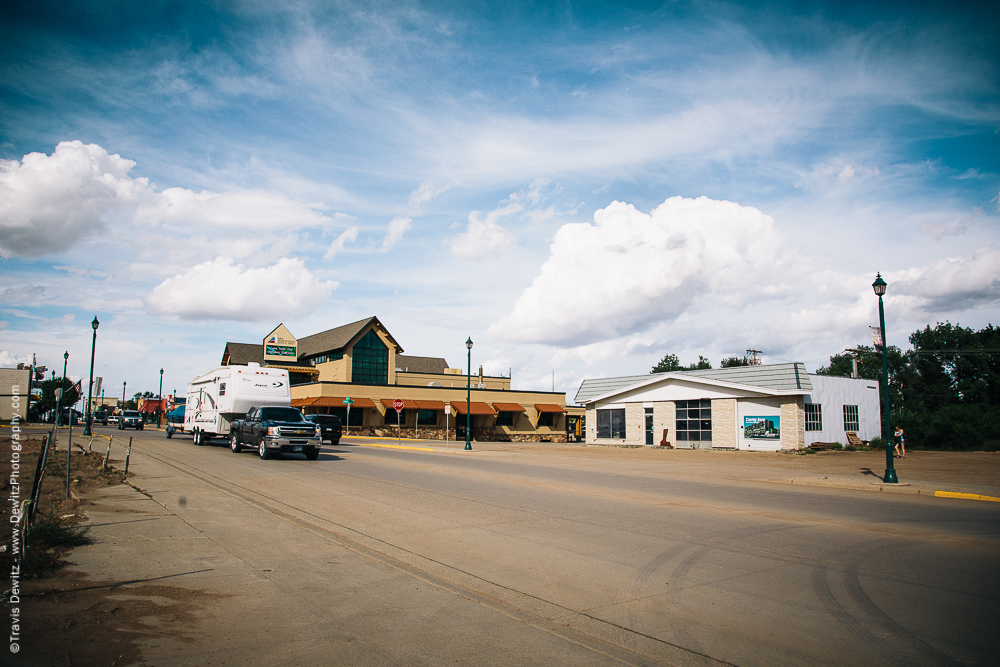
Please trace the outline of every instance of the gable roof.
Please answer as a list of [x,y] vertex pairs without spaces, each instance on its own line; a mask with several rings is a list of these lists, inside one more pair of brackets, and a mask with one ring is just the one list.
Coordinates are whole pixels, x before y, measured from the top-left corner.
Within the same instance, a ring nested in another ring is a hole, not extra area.
[[341,349],[348,345],[355,337],[371,323],[379,326],[396,348],[397,353],[402,352],[401,347],[376,317],[372,316],[368,318],[298,339],[298,349],[299,357],[307,356]]
[[221,365],[244,365],[253,362],[263,365],[263,344],[251,344],[227,342],[221,362]]
[[420,373],[443,374],[448,365],[445,359],[397,354],[395,365],[397,371],[416,373]]
[[800,394],[812,391],[812,386],[804,365],[799,362],[790,363],[754,366],[744,366],[714,369],[679,371],[612,378],[601,378],[584,380],[577,393],[573,403],[585,404],[597,398],[616,394],[630,388],[655,383],[669,378],[686,379],[697,379],[708,384],[717,384],[721,386],[730,386],[737,385],[774,394]]

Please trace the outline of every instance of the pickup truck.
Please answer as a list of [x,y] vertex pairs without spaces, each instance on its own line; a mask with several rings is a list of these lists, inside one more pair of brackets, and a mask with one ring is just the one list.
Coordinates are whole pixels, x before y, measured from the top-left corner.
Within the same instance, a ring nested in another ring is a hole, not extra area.
[[251,407],[244,418],[232,421],[230,425],[230,448],[235,453],[241,452],[244,446],[256,448],[261,459],[268,459],[283,453],[303,453],[310,460],[317,460],[322,443],[320,426],[306,421],[300,409],[288,407],[264,406],[266,407]]

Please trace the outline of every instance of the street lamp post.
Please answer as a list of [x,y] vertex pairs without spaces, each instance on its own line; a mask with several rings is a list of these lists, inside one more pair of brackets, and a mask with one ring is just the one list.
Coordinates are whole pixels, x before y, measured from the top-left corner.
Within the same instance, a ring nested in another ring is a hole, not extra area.
[[125,409],[126,391],[126,387],[127,381],[123,381],[123,392],[122,405],[120,409],[123,410]]
[[879,308],[882,352],[882,374],[884,393],[884,439],[886,455],[886,470],[882,482],[889,483],[898,483],[898,478],[894,467],[892,438],[891,409],[889,396],[886,331],[883,302],[883,296],[886,292],[887,284],[878,273],[875,281],[872,285],[873,289],[879,300]]
[[164,371],[161,367],[160,372],[160,377],[158,399],[157,409],[158,413],[158,418],[157,425],[159,429],[162,425],[162,387],[163,375]]
[[84,436],[92,436],[92,412],[93,390],[93,378],[94,364],[96,345],[96,335],[99,324],[98,318],[95,316],[91,324],[93,329],[92,350],[87,406],[87,410],[86,423],[84,432]]
[[468,354],[467,394],[467,412],[466,437],[465,450],[471,451],[471,365],[471,350],[473,346],[473,342],[470,336],[466,343]]
[[66,381],[66,376],[69,352],[67,350],[64,354],[64,367],[63,378],[60,396],[57,400],[56,405],[57,414],[56,415],[55,423],[57,427],[61,424],[61,407],[65,397],[66,391],[65,387]]

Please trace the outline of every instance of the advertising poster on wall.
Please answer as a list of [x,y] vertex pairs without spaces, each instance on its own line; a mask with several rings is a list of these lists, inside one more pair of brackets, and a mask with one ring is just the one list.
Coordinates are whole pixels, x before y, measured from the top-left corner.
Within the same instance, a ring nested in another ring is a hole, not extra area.
[[263,342],[264,348],[264,353],[263,357],[265,361],[290,361],[294,362],[297,358],[297,341],[282,324],[265,337]]
[[780,440],[780,416],[744,416],[744,433],[743,437],[746,439],[767,440]]

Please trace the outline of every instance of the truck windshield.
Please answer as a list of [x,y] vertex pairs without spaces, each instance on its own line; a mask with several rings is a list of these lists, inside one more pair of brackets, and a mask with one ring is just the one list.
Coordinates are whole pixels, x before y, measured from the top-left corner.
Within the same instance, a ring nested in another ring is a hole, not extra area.
[[261,421],[273,421],[296,422],[304,421],[303,415],[298,409],[289,407],[270,407],[261,409],[259,417]]

